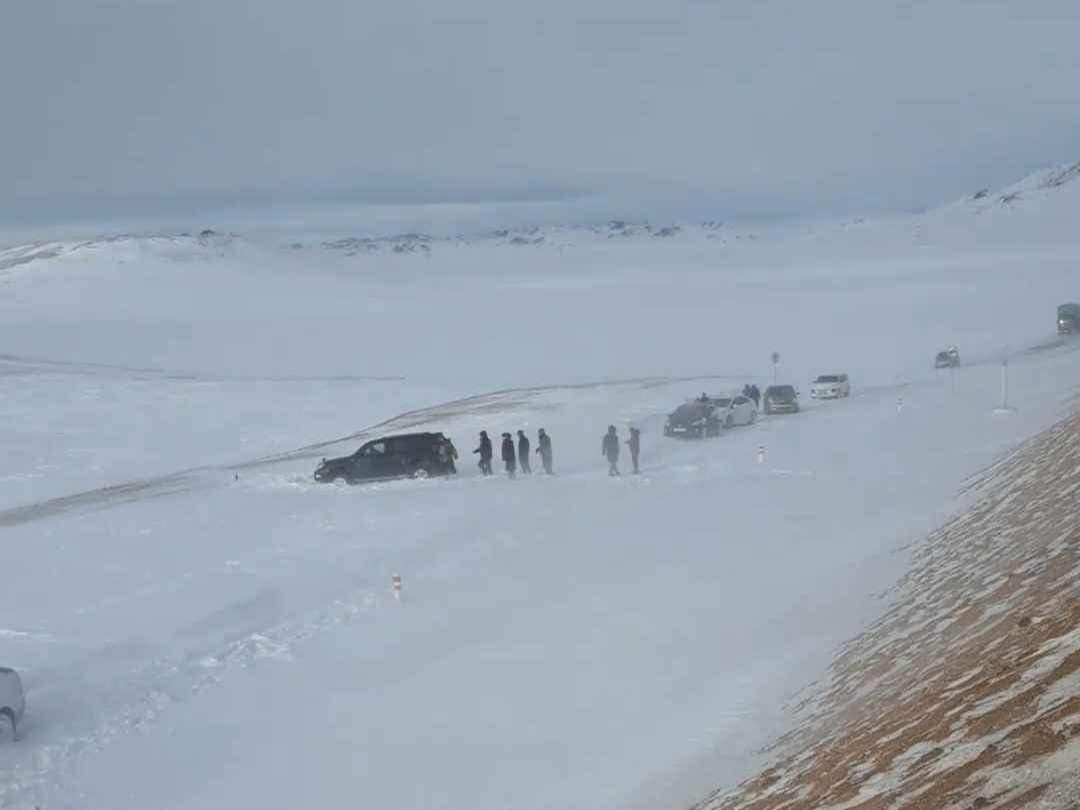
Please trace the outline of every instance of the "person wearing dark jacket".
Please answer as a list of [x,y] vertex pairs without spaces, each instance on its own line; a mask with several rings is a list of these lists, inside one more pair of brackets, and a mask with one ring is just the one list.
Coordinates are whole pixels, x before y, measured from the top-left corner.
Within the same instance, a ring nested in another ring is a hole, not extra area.
[[614,425],[610,425],[602,441],[602,455],[607,458],[609,465],[609,476],[615,476],[621,475],[617,466],[620,450],[620,445],[618,436]]
[[517,454],[519,464],[524,475],[531,475],[530,454],[530,442],[523,430],[517,430],[518,439]]
[[479,454],[480,458],[479,463],[479,467],[483,475],[492,475],[492,469],[493,447],[490,439],[486,431],[480,431],[480,443],[478,448],[473,451],[474,454]]
[[546,474],[553,475],[553,454],[551,440],[544,428],[540,428],[538,432],[538,445],[537,454],[541,455],[541,460]]
[[630,450],[633,467],[633,474],[640,474],[639,464],[640,442],[640,430],[635,427],[630,427],[630,439],[626,442]]
[[516,478],[516,459],[514,442],[511,434],[504,431],[501,452],[501,457],[504,462],[506,471],[509,478]]
[[749,397],[755,402],[755,408],[759,408],[760,404],[761,394],[760,390],[756,384],[751,384],[749,387]]

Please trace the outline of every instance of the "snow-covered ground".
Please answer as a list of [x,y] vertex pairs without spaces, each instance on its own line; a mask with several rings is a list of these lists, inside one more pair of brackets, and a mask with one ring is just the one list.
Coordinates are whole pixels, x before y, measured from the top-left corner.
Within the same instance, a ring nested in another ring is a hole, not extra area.
[[[0,511],[6,585],[0,590],[0,663],[23,671],[30,704],[18,743],[0,747],[0,804],[41,808],[387,806],[410,808],[648,808],[675,805],[752,769],[755,748],[783,727],[782,699],[822,671],[834,646],[881,614],[879,594],[907,568],[906,540],[942,519],[963,480],[1057,416],[1080,376],[1080,343],[1052,335],[1055,304],[1080,297],[1079,183],[1052,184],[1037,176],[1011,201],[983,197],[915,217],[748,234],[695,226],[674,234],[555,228],[524,245],[507,236],[441,241],[426,250],[346,250],[322,244],[279,245],[232,236],[137,238],[0,250]],[[413,427],[447,431],[463,454],[458,478],[349,487],[311,482],[318,457],[348,453],[367,435]],[[805,409],[695,444],[662,438],[663,415],[685,397],[769,380],[771,351],[782,353],[778,376],[803,388]],[[540,428],[553,436],[558,477],[482,479],[470,459],[477,432]],[[599,453],[606,424],[643,428],[643,475],[609,479]],[[852,375],[852,399],[818,404],[806,396],[813,375],[839,371]],[[933,352],[955,342],[967,363],[955,372],[934,372]],[[1009,354],[1012,414],[998,414],[1001,357]],[[390,596],[392,573],[404,576],[404,602]]]

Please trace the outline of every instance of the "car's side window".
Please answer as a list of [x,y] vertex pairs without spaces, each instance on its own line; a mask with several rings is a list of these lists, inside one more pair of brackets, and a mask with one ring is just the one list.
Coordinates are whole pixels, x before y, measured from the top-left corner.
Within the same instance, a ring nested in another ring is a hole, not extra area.
[[387,449],[385,442],[381,441],[367,446],[363,451],[362,455],[370,457],[373,456],[381,456],[385,454]]
[[413,458],[417,455],[421,447],[420,442],[414,439],[407,439],[405,440],[398,440],[390,450],[395,455]]
[[405,439],[397,441],[392,448],[392,452],[397,455],[416,455],[420,448],[421,444],[417,439]]

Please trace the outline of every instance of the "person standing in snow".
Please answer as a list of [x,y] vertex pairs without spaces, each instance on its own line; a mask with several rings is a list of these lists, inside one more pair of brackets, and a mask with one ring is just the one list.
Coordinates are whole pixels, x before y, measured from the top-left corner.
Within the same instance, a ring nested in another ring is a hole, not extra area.
[[479,454],[480,458],[479,463],[479,467],[483,475],[487,476],[492,474],[492,467],[493,449],[491,441],[486,430],[480,432],[480,443],[478,448],[473,451],[474,454]]
[[640,442],[640,430],[635,427],[630,427],[630,439],[626,442],[630,450],[634,474],[640,474],[639,464]]
[[512,479],[516,477],[516,459],[514,442],[511,434],[504,431],[501,451],[501,455],[508,477]]
[[749,397],[753,400],[755,404],[755,408],[760,408],[760,404],[761,394],[760,390],[756,384],[749,385],[750,391]]
[[542,464],[546,474],[553,475],[553,453],[551,440],[544,428],[540,428],[538,432],[538,448],[536,452],[541,456]]
[[523,430],[517,430],[518,439],[517,454],[519,463],[523,474],[527,475],[531,475],[530,453],[530,442]]
[[620,450],[620,445],[618,436],[614,425],[610,425],[607,432],[603,438],[602,445],[602,455],[606,457],[609,463],[609,476],[617,476],[621,475],[617,466]]

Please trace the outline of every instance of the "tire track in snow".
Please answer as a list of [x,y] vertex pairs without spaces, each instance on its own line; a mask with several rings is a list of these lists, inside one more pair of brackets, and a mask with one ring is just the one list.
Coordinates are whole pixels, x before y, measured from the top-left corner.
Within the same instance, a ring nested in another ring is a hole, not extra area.
[[[86,729],[72,729],[58,741],[13,752],[14,756],[0,771],[0,807],[27,808],[42,806],[48,794],[76,769],[82,757],[103,749],[115,739],[151,726],[168,707],[186,702],[222,680],[231,671],[256,665],[259,661],[275,658],[289,659],[295,647],[315,635],[374,612],[383,604],[379,593],[367,588],[359,588],[334,600],[329,605],[282,622],[275,616],[280,607],[280,594],[267,590],[176,633],[173,640],[183,651],[160,655],[116,678],[108,678],[108,690],[93,696],[104,704]],[[68,671],[44,675],[46,684],[32,691],[63,690],[66,685],[79,693],[67,696],[71,701],[86,701],[81,675],[88,665],[86,661],[76,663]],[[33,736],[34,726],[29,726],[21,734]],[[240,632],[230,632],[233,625],[239,625]]]

